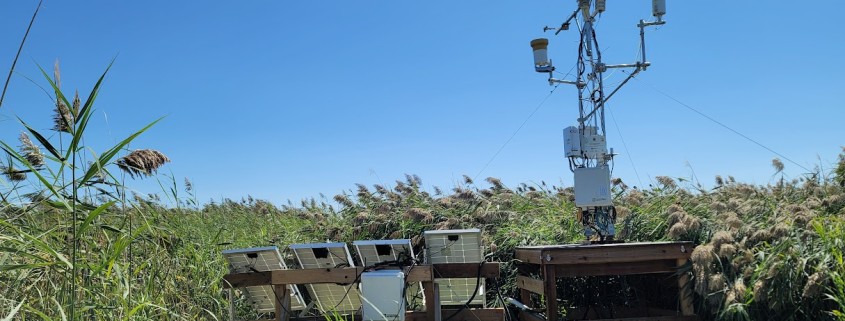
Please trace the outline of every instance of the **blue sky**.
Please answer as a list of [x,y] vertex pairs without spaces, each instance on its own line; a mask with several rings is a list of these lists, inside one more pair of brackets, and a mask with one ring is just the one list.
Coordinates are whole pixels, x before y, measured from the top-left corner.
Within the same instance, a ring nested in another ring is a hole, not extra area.
[[[572,30],[556,36],[542,32],[543,25],[558,26],[575,7],[575,1],[201,1],[46,1],[33,27],[0,112],[0,139],[14,143],[20,130],[16,115],[44,131],[51,127],[52,102],[38,86],[47,86],[36,65],[49,69],[60,58],[65,92],[87,92],[112,59],[117,57],[101,91],[87,144],[99,152],[161,116],[164,120],[130,146],[159,149],[173,160],[162,172],[193,181],[200,201],[251,196],[278,203],[324,194],[329,197],[355,187],[354,183],[391,185],[406,174],[418,174],[427,187],[453,188],[465,174],[479,179],[496,176],[512,187],[522,182],[571,186],[572,176],[563,157],[562,128],[576,123],[576,90],[561,85],[494,159],[490,159],[551,91],[544,75],[533,72],[530,39],[550,37],[550,56],[563,73],[574,64],[578,37]],[[657,175],[698,179],[710,186],[716,174],[762,185],[773,180],[772,153],[694,113],[662,93],[687,104],[808,168],[831,166],[845,141],[845,110],[841,98],[845,31],[838,13],[845,12],[844,2],[828,0],[801,7],[794,1],[669,1],[666,25],[647,33],[648,57],[653,66],[620,91],[608,105],[609,144],[618,154],[613,174],[631,185],[647,184]],[[639,18],[651,19],[650,0],[611,0],[597,27],[607,63],[633,63],[637,53]],[[8,70],[37,0],[0,2],[0,70]],[[787,177],[797,177],[807,171],[785,160]],[[130,183],[142,192],[160,192],[153,182]]]

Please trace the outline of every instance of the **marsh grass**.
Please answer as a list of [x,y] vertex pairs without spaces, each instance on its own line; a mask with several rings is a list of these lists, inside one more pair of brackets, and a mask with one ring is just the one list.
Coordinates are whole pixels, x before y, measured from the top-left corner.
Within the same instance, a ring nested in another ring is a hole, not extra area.
[[[165,206],[155,199],[138,195],[125,203],[127,210],[122,212],[116,199],[94,214],[97,208],[83,210],[78,226],[80,273],[77,278],[81,291],[76,319],[219,319],[226,315],[229,306],[219,279],[228,271],[220,253],[223,249],[275,245],[285,250],[287,244],[330,240],[348,242],[358,239],[410,238],[420,253],[421,232],[431,229],[480,227],[490,259],[504,263],[500,289],[506,297],[515,295],[513,248],[523,245],[575,243],[581,240],[581,229],[574,214],[571,188],[520,183],[513,189],[493,177],[484,183],[466,182],[439,196],[426,191],[418,177],[410,175],[391,186],[359,186],[330,200],[323,196],[279,207],[250,197],[237,201],[227,199],[198,206]],[[689,270],[692,276],[696,311],[706,320],[760,320],[766,318],[802,320],[842,319],[845,288],[842,256],[845,222],[837,171],[830,175],[814,175],[757,187],[726,178],[712,190],[684,186],[678,180],[666,177],[660,186],[641,190],[615,185],[616,203],[629,214],[617,224],[627,241],[691,240],[697,244]],[[46,201],[21,207],[4,203],[1,264],[10,294],[0,303],[7,312],[24,302],[16,313],[27,318],[52,319],[68,313],[67,300],[53,294],[61,292],[71,260],[65,246],[69,238],[67,211],[53,206],[56,195],[47,193]],[[649,281],[630,278],[561,281],[561,299],[572,289],[615,289],[617,303],[624,304],[640,293],[630,292],[637,286],[648,286]],[[239,319],[259,318],[239,293],[234,306]],[[561,304],[575,306],[593,299],[578,295]],[[128,233],[128,218],[138,223],[132,233]],[[671,233],[676,224],[683,224],[684,233]],[[174,182],[168,198],[178,199]],[[487,302],[500,304],[492,292]],[[135,244],[130,256],[128,244]],[[192,204],[182,198],[179,204]],[[194,187],[186,183],[186,192]]]

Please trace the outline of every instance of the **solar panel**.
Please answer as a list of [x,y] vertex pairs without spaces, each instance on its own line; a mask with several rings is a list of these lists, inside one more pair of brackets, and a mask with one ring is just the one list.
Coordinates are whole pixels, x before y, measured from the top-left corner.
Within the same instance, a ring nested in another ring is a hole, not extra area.
[[[480,263],[483,259],[483,254],[481,248],[481,231],[477,229],[464,229],[460,230],[441,230],[427,231],[423,233],[426,249],[426,263],[432,264],[449,263]],[[478,287],[478,291],[470,304],[485,305],[484,279],[472,278],[446,278],[435,280],[439,284],[441,305],[465,305]]]
[[[352,242],[354,246],[363,266],[367,267],[387,262],[408,261],[416,258],[410,239],[396,239],[394,240],[361,240]],[[421,285],[418,283],[408,285],[405,292],[408,305],[412,307],[420,305],[424,302],[424,298]]]
[[[290,246],[294,253],[301,267],[305,269],[322,268],[354,267],[354,263],[345,243],[311,243],[307,244],[294,244]],[[316,300],[319,310],[323,313],[336,313],[346,314],[353,313],[359,309],[361,305],[359,293],[356,289],[356,284],[345,285],[329,284],[308,284],[307,287],[312,298]]]
[[[228,262],[231,273],[239,273],[262,272],[277,270],[286,270],[287,268],[277,247],[271,246],[269,247],[261,247],[240,249],[225,250],[221,252]],[[273,286],[269,285],[264,285],[260,286],[251,286],[240,289],[257,311],[262,313],[271,312],[275,312],[275,303],[276,298]],[[289,285],[291,310],[304,310],[306,306],[300,292],[295,285]]]

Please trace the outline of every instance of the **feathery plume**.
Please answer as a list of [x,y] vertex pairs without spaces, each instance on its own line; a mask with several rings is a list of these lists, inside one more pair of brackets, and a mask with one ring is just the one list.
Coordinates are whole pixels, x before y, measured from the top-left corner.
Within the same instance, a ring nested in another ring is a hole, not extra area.
[[487,180],[486,181],[492,185],[494,189],[503,189],[505,188],[500,179],[493,177],[489,177],[485,179]]
[[169,158],[159,151],[148,149],[143,149],[139,150],[136,150],[117,160],[116,164],[122,171],[129,173],[131,177],[139,176],[151,176],[165,163],[170,162]]
[[41,152],[40,148],[33,143],[30,139],[26,133],[22,132],[19,137],[20,143],[21,141],[20,151],[23,156],[33,167],[38,168],[44,165],[44,156]]
[[656,176],[655,178],[658,182],[660,184],[667,189],[675,189],[677,186],[675,182],[671,177],[665,176]]
[[15,166],[9,165],[11,166],[0,166],[0,172],[7,177],[8,180],[13,181],[22,181],[26,179],[26,175],[25,172],[19,170],[14,167]]
[[782,161],[778,158],[774,158],[773,160],[772,158],[772,165],[776,172],[774,173],[776,174],[782,172],[784,169],[784,165]]

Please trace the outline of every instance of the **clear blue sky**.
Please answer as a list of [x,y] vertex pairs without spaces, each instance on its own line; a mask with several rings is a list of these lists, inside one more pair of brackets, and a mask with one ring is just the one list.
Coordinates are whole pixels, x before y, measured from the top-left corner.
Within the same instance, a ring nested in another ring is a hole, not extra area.
[[[35,64],[50,69],[55,59],[61,59],[64,90],[87,93],[113,57],[117,59],[104,84],[87,144],[99,152],[160,116],[167,117],[130,147],[159,149],[173,160],[163,171],[193,181],[200,200],[253,196],[276,203],[324,194],[329,197],[355,187],[354,183],[392,185],[406,173],[419,175],[427,187],[453,188],[463,174],[475,177],[550,91],[544,75],[533,72],[530,39],[551,37],[550,55],[563,73],[574,64],[577,34],[571,31],[555,36],[541,32],[544,25],[558,26],[575,7],[575,1],[95,1],[46,1],[30,34],[0,113],[0,139],[17,144],[17,115],[43,131],[51,127],[52,102],[37,85],[47,86]],[[709,186],[717,173],[760,185],[772,181],[771,163],[775,155],[696,114],[655,90],[660,90],[808,167],[831,166],[845,141],[845,110],[842,100],[845,48],[844,1],[824,0],[805,5],[795,1],[668,1],[667,25],[648,33],[648,58],[654,65],[623,89],[608,105],[609,143],[618,153],[614,174],[631,185],[648,184],[653,176],[696,177]],[[577,114],[575,88],[559,87],[477,179],[495,175],[512,187],[523,181],[571,186],[572,178],[562,154],[561,128],[574,124]],[[608,8],[597,27],[607,63],[632,63],[637,52],[638,18],[651,19],[649,0],[608,0]],[[37,0],[17,0],[0,2],[0,70],[8,70]],[[799,177],[805,170],[785,160],[787,177]],[[146,182],[131,185],[144,192],[159,192],[157,185]]]

